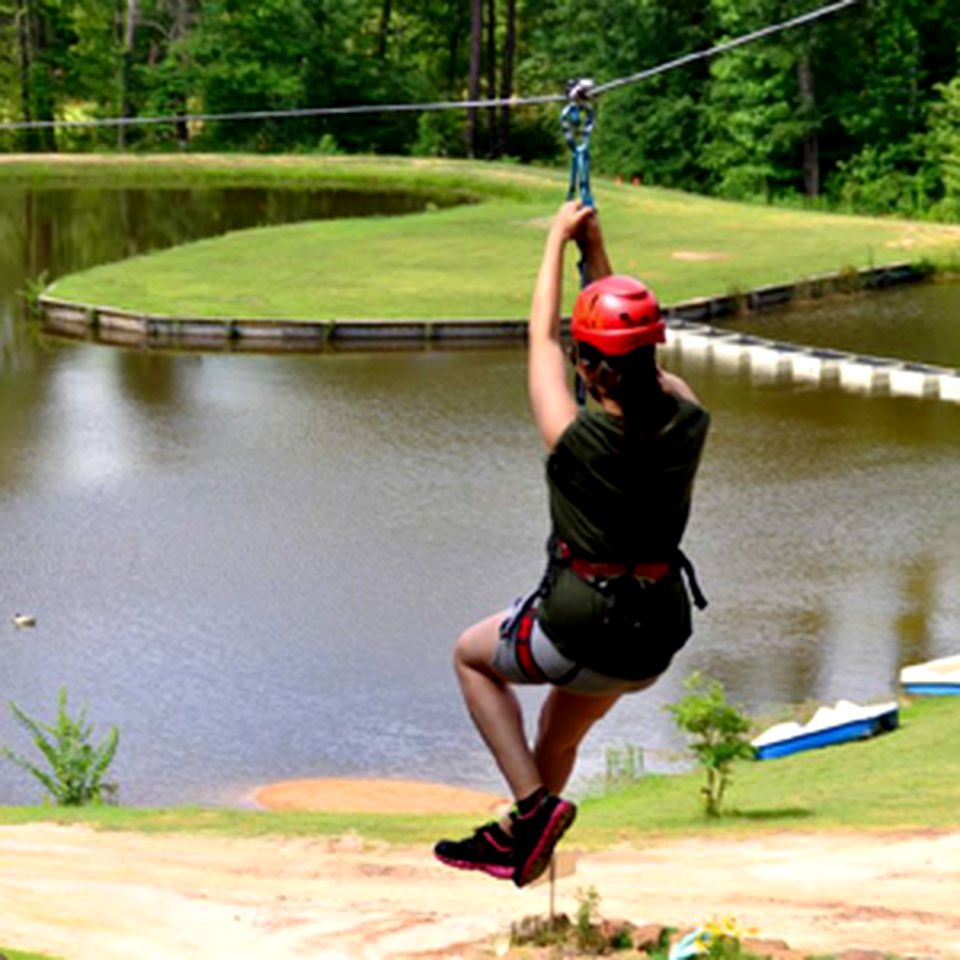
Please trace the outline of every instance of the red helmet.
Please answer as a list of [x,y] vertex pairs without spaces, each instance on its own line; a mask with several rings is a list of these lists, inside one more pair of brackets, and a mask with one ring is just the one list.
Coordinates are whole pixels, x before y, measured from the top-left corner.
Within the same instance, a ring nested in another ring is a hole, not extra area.
[[604,354],[617,356],[625,354],[639,347],[662,343],[666,340],[665,327],[656,297],[642,282],[626,276],[611,275],[591,283],[582,290],[574,305],[570,331],[574,340],[589,344]]

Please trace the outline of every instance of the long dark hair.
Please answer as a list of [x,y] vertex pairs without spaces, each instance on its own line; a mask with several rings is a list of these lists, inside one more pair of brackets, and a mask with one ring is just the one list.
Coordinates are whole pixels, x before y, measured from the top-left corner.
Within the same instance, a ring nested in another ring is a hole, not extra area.
[[586,365],[594,368],[595,399],[605,395],[616,401],[623,411],[625,445],[630,445],[633,441],[657,433],[676,412],[677,404],[674,397],[665,393],[660,384],[654,346],[639,347],[622,356],[608,356],[587,344],[579,343],[578,347],[580,360]]

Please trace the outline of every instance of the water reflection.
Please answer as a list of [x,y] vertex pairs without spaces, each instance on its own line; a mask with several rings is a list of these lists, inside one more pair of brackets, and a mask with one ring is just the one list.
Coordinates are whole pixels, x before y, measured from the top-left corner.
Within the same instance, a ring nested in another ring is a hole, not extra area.
[[798,308],[745,315],[723,325],[762,336],[797,343],[960,368],[960,325],[957,321],[957,286],[949,283],[929,283],[888,290],[882,295],[856,294],[805,305]]
[[259,225],[370,215],[395,215],[421,211],[430,206],[448,206],[454,201],[444,194],[345,190],[321,191],[250,188],[113,189],[107,188],[32,189],[0,187],[0,277],[35,278],[45,273],[52,279],[68,272],[205,237]]
[[[235,801],[256,782],[308,775],[414,775],[492,787],[499,780],[461,708],[449,667],[449,649],[458,630],[534,583],[540,569],[546,517],[538,441],[527,414],[522,350],[283,356],[167,354],[46,341],[14,314],[10,277],[0,278],[0,674],[3,697],[48,717],[62,683],[97,723],[119,723],[123,738],[117,772],[125,802]],[[621,703],[587,743],[585,773],[600,769],[605,744],[622,740],[660,751],[678,746],[662,706],[679,695],[684,674],[696,667],[722,679],[737,699],[760,711],[799,701],[886,698],[901,663],[954,652],[960,639],[960,409],[952,405],[885,397],[864,398],[788,384],[752,385],[703,361],[674,359],[716,415],[688,542],[712,603],[673,671],[648,694]],[[1,765],[0,803],[37,799],[32,786],[11,766]],[[8,625],[15,608],[38,613],[38,627],[28,638]],[[9,715],[0,711],[0,742],[23,745]],[[50,237],[72,236],[70,224],[56,222]],[[106,240],[93,238],[91,248],[108,253]],[[5,247],[3,263],[23,261]]]

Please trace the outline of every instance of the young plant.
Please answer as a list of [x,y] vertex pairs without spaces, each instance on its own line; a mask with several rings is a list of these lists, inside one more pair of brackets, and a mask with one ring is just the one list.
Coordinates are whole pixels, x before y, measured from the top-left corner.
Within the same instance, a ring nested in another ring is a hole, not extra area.
[[705,678],[697,671],[687,678],[684,685],[688,692],[678,703],[666,706],[677,725],[687,736],[698,762],[705,770],[706,782],[702,790],[707,815],[713,817],[721,815],[724,796],[732,778],[732,766],[735,760],[753,757],[753,749],[746,735],[750,727],[750,722],[737,706],[727,703],[724,688],[719,681]]
[[603,943],[603,939],[594,922],[594,918],[599,905],[600,896],[594,886],[584,889],[577,890],[579,903],[576,916],[575,936],[577,947],[582,951],[594,953],[599,953]]
[[49,273],[45,269],[36,278],[28,278],[23,288],[19,294],[26,307],[27,312],[30,317],[39,317],[42,313],[39,301],[50,281]]
[[48,770],[14,753],[8,747],[0,748],[0,756],[16,764],[36,778],[56,804],[62,806],[79,806],[104,802],[104,795],[115,795],[115,785],[103,783],[103,778],[115,756],[119,741],[118,729],[113,726],[106,737],[97,747],[91,743],[92,726],[86,722],[86,710],[81,710],[75,719],[67,711],[67,690],[62,687],[59,694],[57,721],[51,725],[42,723],[31,718],[12,702],[8,705],[15,718],[31,736],[35,745],[46,761]]

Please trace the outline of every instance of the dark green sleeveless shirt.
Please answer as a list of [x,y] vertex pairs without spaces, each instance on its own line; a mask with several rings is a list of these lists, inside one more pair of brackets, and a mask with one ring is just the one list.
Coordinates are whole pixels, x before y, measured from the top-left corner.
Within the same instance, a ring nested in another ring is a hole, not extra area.
[[[678,398],[676,412],[657,433],[625,437],[623,420],[601,411],[582,412],[564,432],[547,460],[547,477],[553,534],[568,545],[573,555],[593,561],[627,563],[673,561],[689,517],[693,484],[709,426],[709,414],[697,404]],[[568,569],[551,569],[539,616],[542,628],[562,652],[583,665],[614,676],[638,678],[658,673],[658,660],[665,658],[662,668],[689,635],[689,602],[678,571],[653,587],[641,588],[630,578],[619,598],[615,617],[611,617],[611,603]]]

